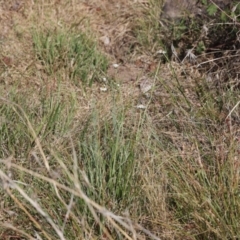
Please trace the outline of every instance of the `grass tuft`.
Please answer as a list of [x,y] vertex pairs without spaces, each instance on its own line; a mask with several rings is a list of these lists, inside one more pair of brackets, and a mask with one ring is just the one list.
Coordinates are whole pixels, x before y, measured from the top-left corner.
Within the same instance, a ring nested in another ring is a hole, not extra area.
[[62,30],[52,30],[44,31],[38,30],[40,31],[34,31],[32,35],[33,37],[33,44],[36,55],[36,57],[40,62],[43,66],[48,75],[60,75],[64,71],[69,80],[74,82],[78,87],[81,82],[90,85],[99,77],[102,72],[105,72],[108,64],[107,62],[107,58],[96,49],[96,45],[93,40],[88,38],[85,33],[78,33],[78,34]]

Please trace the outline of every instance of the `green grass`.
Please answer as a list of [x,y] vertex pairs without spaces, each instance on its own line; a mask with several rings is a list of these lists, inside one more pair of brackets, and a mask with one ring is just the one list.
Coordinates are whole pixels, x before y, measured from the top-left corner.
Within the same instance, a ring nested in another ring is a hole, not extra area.
[[145,8],[143,6],[143,10],[144,14],[139,16],[133,29],[134,34],[139,44],[138,50],[147,54],[149,53],[156,54],[156,52],[165,47],[161,39],[162,37],[160,30],[161,29],[161,25],[159,21],[159,18],[161,14],[161,8],[163,4],[162,1],[150,0],[148,4],[149,4],[149,7]]
[[107,58],[97,50],[94,41],[88,37],[87,37],[85,33],[73,33],[70,29],[69,31],[65,30],[39,30],[37,31],[33,31],[33,44],[36,57],[43,66],[46,71],[49,75],[54,75],[62,74],[62,70],[68,79],[74,83],[79,86],[81,82],[91,85],[93,81],[97,79],[103,72],[105,72],[108,64],[107,62]]
[[[102,230],[92,215],[86,200],[80,194],[83,190],[87,197],[103,206],[108,206],[118,213],[120,206],[128,205],[133,200],[136,189],[131,189],[135,185],[133,176],[135,169],[134,144],[136,140],[136,133],[124,132],[124,112],[113,112],[109,119],[102,119],[95,113],[82,122],[74,126],[74,134],[69,134],[72,129],[73,118],[76,101],[61,103],[59,97],[46,99],[43,105],[35,106],[34,112],[43,112],[41,116],[34,114],[33,109],[29,109],[24,98],[19,97],[17,101],[20,105],[12,101],[1,99],[1,112],[3,117],[11,121],[11,126],[1,125],[1,143],[2,149],[1,156],[3,160],[11,152],[13,159],[13,166],[8,162],[11,172],[18,181],[24,183],[21,188],[27,196],[36,196],[33,200],[38,202],[39,206],[27,207],[28,211],[37,222],[53,219],[57,226],[65,226],[66,239],[74,239],[74,235],[82,233],[78,225],[76,228],[80,233],[76,233],[71,224],[80,224],[74,221],[81,220],[76,216],[81,216],[89,225],[94,227],[99,234]],[[30,204],[28,200],[24,198],[23,194],[13,187],[7,190],[24,205]],[[54,186],[55,178],[62,184],[74,191],[79,191],[79,196],[72,195],[66,189],[60,189],[58,194]],[[67,223],[63,222],[71,196],[74,200],[74,205],[70,211],[74,218]],[[48,226],[43,224],[41,231],[50,231]],[[51,233],[49,239],[58,239],[56,234]],[[49,216],[41,216],[41,209],[45,210]],[[8,171],[4,161],[2,161],[2,169]],[[13,204],[12,200],[8,199],[7,205]],[[18,213],[21,220],[24,214]],[[19,166],[15,162],[22,162]],[[54,178],[48,180],[48,176]],[[36,177],[34,173],[40,174]],[[45,111],[41,110],[44,106]]]
[[[137,95],[137,83],[114,82],[106,71],[109,59],[103,54],[93,37],[75,29],[58,27],[51,31],[48,26],[34,32],[29,25],[23,32],[23,37],[27,31],[29,51],[27,55],[31,61],[22,66],[19,62],[4,66],[1,73],[0,94],[0,174],[1,180],[0,191],[0,239],[7,239],[11,236],[21,239],[152,239],[189,239],[193,240],[212,239],[236,239],[240,238],[239,223],[240,206],[239,193],[239,88],[223,81],[206,81],[206,77],[168,60],[164,65],[156,55],[151,59],[159,65],[153,76],[155,85],[148,96]],[[138,42],[135,54],[149,52],[154,53],[162,45],[159,32],[160,25],[156,20],[160,10],[154,7],[155,1],[150,1],[149,9],[145,9],[146,18],[133,24],[133,32]],[[147,109],[136,109],[136,103],[144,96],[147,101]],[[103,84],[109,89],[105,92],[100,91],[103,76],[108,80]],[[17,38],[22,44],[26,38]],[[2,50],[10,51],[4,44]],[[63,9],[67,11],[67,3]]]

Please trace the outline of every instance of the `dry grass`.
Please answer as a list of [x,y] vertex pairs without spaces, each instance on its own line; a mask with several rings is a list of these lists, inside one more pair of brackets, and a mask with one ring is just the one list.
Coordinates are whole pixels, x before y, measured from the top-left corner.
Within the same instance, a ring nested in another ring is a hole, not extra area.
[[[163,50],[159,19],[162,3],[158,1],[55,1],[0,1],[1,16],[0,95],[0,174],[1,178],[0,239],[198,239],[239,239],[239,214],[240,210],[239,193],[239,88],[227,88],[225,83],[216,86],[194,67],[171,61],[163,64],[157,51]],[[151,85],[150,90],[143,94],[141,87],[143,81]]]

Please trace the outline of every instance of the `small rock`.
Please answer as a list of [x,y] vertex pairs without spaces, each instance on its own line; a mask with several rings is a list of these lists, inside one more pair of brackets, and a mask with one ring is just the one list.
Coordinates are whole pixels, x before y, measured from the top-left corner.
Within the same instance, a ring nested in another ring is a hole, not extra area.
[[110,40],[108,36],[102,36],[101,38],[100,36],[100,41],[102,41],[105,46],[108,46],[110,44]]
[[152,81],[150,79],[143,77],[140,83],[140,88],[141,92],[145,94],[146,93],[150,90],[151,90],[151,89],[153,85]]
[[114,68],[118,68],[119,66],[119,64],[114,64],[112,65]]
[[106,92],[107,91],[107,87],[100,87],[100,91],[102,92]]
[[140,104],[135,107],[138,109],[146,109],[146,106],[142,104]]

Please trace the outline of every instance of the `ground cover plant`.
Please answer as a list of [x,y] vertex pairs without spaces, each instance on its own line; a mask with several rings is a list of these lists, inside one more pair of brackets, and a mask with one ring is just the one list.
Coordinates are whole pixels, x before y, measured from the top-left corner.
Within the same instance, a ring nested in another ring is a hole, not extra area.
[[[219,57],[224,60],[219,63],[215,50],[209,54],[206,35],[202,40],[203,47],[195,46],[190,59],[185,57],[187,52],[178,53],[175,38],[184,37],[185,42],[192,44],[191,31],[202,31],[201,26],[193,24],[190,32],[185,32],[187,21],[174,22],[175,31],[167,43],[166,38],[169,33],[160,21],[162,1],[130,1],[122,0],[115,2],[105,0],[75,1],[14,1],[0,1],[1,20],[0,48],[0,175],[1,179],[0,206],[0,239],[172,239],[238,239],[240,235],[239,165],[240,135],[238,62],[228,63],[233,57],[231,49],[219,49]],[[231,39],[234,47],[234,59],[238,57],[238,4],[224,13],[210,4],[208,14],[219,10],[219,17],[224,16],[223,27],[227,32],[232,25]],[[221,44],[219,39],[217,46],[227,46]],[[203,59],[208,63],[202,67]]]
[[57,30],[53,31],[49,30],[49,31],[45,33],[40,31],[36,31],[32,32],[34,49],[37,57],[43,66],[43,67],[49,75],[58,74],[58,72],[64,71],[68,76],[70,80],[75,82],[76,84],[80,82],[91,84],[97,77],[96,71],[106,71],[107,63],[106,57],[103,55],[97,53],[94,44],[94,42],[82,33],[76,34],[69,32],[66,30],[62,30],[62,32]]

